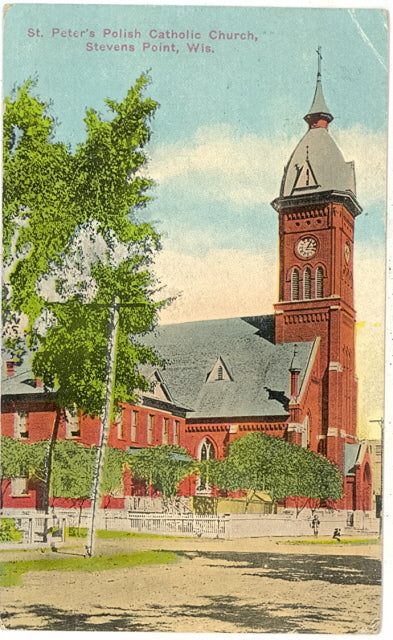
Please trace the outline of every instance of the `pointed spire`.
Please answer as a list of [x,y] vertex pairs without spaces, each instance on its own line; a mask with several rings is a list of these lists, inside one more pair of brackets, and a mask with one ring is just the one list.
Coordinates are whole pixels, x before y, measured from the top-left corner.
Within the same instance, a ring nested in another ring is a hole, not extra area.
[[315,93],[311,107],[308,113],[304,118],[309,125],[310,129],[318,127],[327,128],[329,122],[333,121],[333,118],[326,104],[323,94],[321,76],[321,62],[322,58],[321,53],[321,47],[319,46],[317,50],[318,58],[318,69]]

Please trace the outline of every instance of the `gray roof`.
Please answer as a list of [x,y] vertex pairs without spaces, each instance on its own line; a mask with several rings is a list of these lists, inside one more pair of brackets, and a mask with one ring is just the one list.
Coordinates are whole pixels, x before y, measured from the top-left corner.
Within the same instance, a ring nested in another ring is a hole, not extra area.
[[[145,339],[166,362],[161,372],[162,378],[176,403],[190,409],[187,418],[211,418],[273,416],[286,416],[289,397],[290,375],[289,370],[294,352],[294,343],[273,344],[262,336],[255,317],[250,320],[239,318],[193,322],[160,326]],[[313,342],[298,343],[297,358],[300,368],[300,385],[303,380],[306,367],[311,354]],[[209,379],[209,375],[220,357],[224,364],[230,379]],[[264,324],[262,316],[260,325]]]
[[[326,129],[322,127],[310,128],[297,145],[285,169],[280,192],[281,197],[323,192],[332,190],[340,192],[351,192],[354,196],[356,192],[354,162],[346,162],[340,150]],[[306,164],[311,168],[312,176],[309,186],[304,185],[299,189],[297,185],[299,173]]]
[[344,443],[344,468],[343,470],[344,476],[350,475],[354,473],[354,467],[357,461],[360,452],[361,444],[357,443],[352,444],[350,443]]
[[32,355],[29,351],[24,358],[23,362],[15,365],[15,372],[13,376],[7,377],[3,377],[1,381],[1,392],[2,396],[17,396],[29,394],[39,395],[44,393],[47,391],[42,387],[36,387],[35,383],[35,379],[31,370],[31,363]]
[[316,85],[316,88],[312,104],[308,113],[304,119],[308,120],[308,116],[320,114],[322,115],[328,116],[329,121],[333,120],[333,117],[328,108],[325,101],[322,88],[322,84],[320,78],[318,77]]
[[[169,394],[169,404],[187,409],[187,418],[213,418],[287,416],[290,384],[290,368],[294,355],[294,343],[273,344],[271,336],[274,316],[257,316],[250,318],[237,318],[184,323],[158,326],[153,333],[145,335],[142,342],[151,346],[164,361],[164,366],[160,368],[160,380]],[[35,387],[30,365],[31,353],[21,365],[16,366],[15,375],[2,381],[2,396],[40,395],[48,392],[44,389]],[[314,342],[297,343],[296,363],[300,371],[299,380],[302,385]],[[223,366],[228,374],[221,380],[209,375],[218,366]],[[141,372],[149,378],[157,368],[150,365],[142,365]]]

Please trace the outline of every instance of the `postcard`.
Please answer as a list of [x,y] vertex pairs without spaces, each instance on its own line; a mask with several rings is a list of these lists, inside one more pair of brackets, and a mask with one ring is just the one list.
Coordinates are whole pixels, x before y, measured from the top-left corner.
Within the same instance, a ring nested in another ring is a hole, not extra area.
[[3,97],[3,317],[0,541],[2,631],[94,631],[208,633],[378,634],[382,627],[382,591],[385,280],[388,89],[388,14],[384,9],[126,4],[16,4],[4,5]]

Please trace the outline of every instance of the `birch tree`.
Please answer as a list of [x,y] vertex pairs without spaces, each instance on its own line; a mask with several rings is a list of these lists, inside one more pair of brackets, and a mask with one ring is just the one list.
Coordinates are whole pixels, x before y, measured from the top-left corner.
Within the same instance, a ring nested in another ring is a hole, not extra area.
[[[152,258],[159,245],[159,236],[149,223],[138,223],[135,213],[151,199],[147,192],[153,181],[141,175],[147,159],[143,149],[150,137],[150,121],[158,104],[151,99],[141,97],[148,79],[142,75],[120,103],[104,100],[112,118],[106,119],[90,108],[86,113],[86,140],[73,152],[65,144],[54,142],[55,120],[49,114],[49,105],[32,96],[32,83],[28,82],[15,96],[7,99],[4,121],[4,196],[5,212],[4,239],[6,259],[11,253],[12,238],[19,217],[23,214],[25,223],[19,235],[15,251],[28,246],[28,252],[15,262],[9,274],[9,309],[28,318],[27,338],[30,346],[35,348],[32,373],[43,380],[45,386],[57,388],[59,407],[72,406],[90,415],[100,414],[102,427],[96,464],[93,503],[97,503],[104,450],[111,417],[118,402],[136,401],[135,389],[146,390],[149,384],[138,372],[139,362],[158,362],[153,351],[139,343],[136,337],[151,329],[155,322],[157,311],[164,303],[154,301],[156,284],[150,270]],[[56,424],[51,442],[56,441]]]

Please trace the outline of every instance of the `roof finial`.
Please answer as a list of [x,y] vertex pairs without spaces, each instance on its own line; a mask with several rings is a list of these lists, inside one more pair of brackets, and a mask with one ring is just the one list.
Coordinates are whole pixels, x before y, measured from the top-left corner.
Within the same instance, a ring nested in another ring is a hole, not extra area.
[[321,46],[319,45],[316,51],[318,56],[318,68],[317,79],[320,79],[321,77],[321,63],[322,59],[321,50]]

